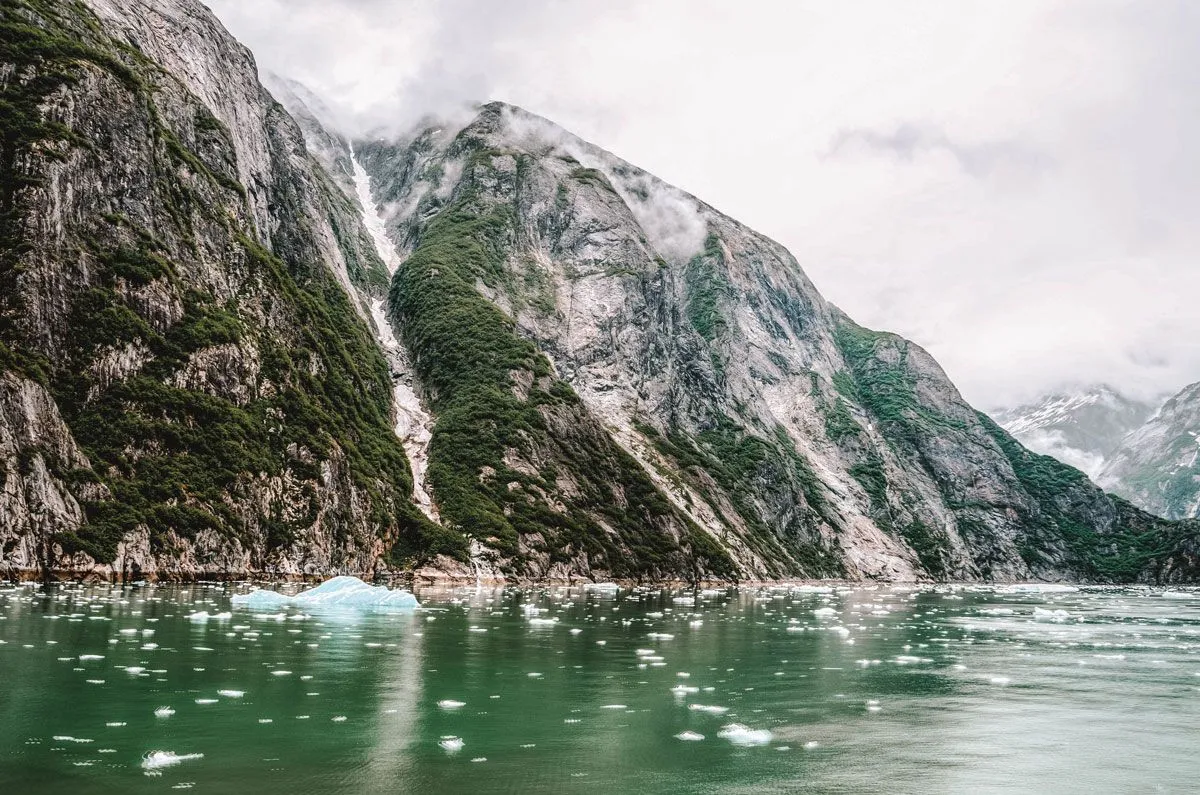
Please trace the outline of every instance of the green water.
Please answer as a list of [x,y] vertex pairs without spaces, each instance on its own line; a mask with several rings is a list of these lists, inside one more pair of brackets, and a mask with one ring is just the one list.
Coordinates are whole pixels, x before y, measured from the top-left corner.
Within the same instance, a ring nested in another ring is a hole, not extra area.
[[[842,589],[822,594],[779,588],[706,591],[691,605],[681,591],[588,592],[581,589],[468,589],[419,592],[425,608],[414,614],[261,614],[235,609],[229,619],[188,620],[193,611],[230,611],[229,596],[245,586],[200,585],[181,587],[12,586],[0,591],[0,792],[137,793],[186,789],[213,793],[406,792],[618,793],[684,792],[1200,792],[1200,595],[1115,589],[1046,594],[980,589]],[[148,771],[142,761],[153,751],[204,755]],[[740,736],[718,736],[735,722],[746,727]]]

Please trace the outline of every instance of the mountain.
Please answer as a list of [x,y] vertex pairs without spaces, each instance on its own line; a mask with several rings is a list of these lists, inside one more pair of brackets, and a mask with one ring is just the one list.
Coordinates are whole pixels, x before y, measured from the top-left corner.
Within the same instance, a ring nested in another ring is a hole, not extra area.
[[995,421],[1028,448],[1042,454],[1050,455],[1095,477],[1103,467],[1107,458],[1118,448],[1126,435],[1142,425],[1154,412],[1155,404],[1128,398],[1107,385],[1097,385],[1088,388],[1050,394],[1032,403],[992,412]]
[[1098,483],[1127,498],[1147,511],[1173,519],[1200,517],[1200,383],[1190,385],[1169,400],[1142,426],[1127,436],[1106,462],[1097,479]]
[[259,81],[253,59],[196,0],[12,0],[0,9],[0,472],[0,566],[12,574],[174,577],[406,572],[543,578],[750,579],[780,578],[1191,581],[1200,571],[1197,523],[1160,520],[1100,491],[1079,471],[1030,451],[965,402],[927,351],[901,337],[862,328],[824,300],[786,249],[696,199],[533,114],[497,102],[404,135],[350,141],[302,86],[270,80],[289,113]]

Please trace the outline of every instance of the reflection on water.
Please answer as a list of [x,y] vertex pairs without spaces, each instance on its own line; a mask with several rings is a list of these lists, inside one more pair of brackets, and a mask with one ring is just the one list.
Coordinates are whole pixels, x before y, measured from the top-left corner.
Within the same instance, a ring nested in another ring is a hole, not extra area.
[[430,590],[419,594],[424,609],[409,614],[230,610],[230,596],[241,586],[9,586],[0,592],[0,792],[153,792],[191,788],[213,792],[763,792],[1194,791],[1200,768],[1193,746],[1200,730],[1200,594],[1139,589],[845,588],[782,587],[701,591],[558,588]]

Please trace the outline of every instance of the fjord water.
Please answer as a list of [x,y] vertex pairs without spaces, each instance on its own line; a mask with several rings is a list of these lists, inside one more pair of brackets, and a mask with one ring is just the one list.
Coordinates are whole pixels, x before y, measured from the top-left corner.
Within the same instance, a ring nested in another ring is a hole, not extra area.
[[230,596],[246,586],[9,586],[0,593],[0,791],[49,793],[156,792],[187,788],[208,792],[988,792],[1195,792],[1200,773],[1200,593],[1090,588],[1068,591],[946,586],[925,588],[742,588],[695,593],[677,590],[475,589],[419,591],[423,609],[412,613],[231,611]]

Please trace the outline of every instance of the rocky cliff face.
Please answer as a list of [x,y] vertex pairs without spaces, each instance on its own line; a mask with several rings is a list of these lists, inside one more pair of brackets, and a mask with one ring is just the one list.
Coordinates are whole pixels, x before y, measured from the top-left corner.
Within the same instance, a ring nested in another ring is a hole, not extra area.
[[1126,437],[1120,446],[1110,457],[1098,477],[1098,483],[1153,513],[1173,519],[1200,517],[1200,384],[1192,384],[1173,397],[1142,426]]
[[0,521],[0,569],[14,572],[52,570],[127,576],[195,576],[204,574],[373,572],[393,551],[397,558],[438,547],[427,535],[437,531],[411,503],[412,482],[403,451],[392,431],[391,380],[358,297],[359,285],[386,284],[387,275],[351,200],[308,154],[299,128],[258,82],[254,61],[199,3],[183,0],[68,1],[18,0],[0,8],[0,82],[4,103],[0,167]]
[[[629,496],[601,488],[618,481],[645,491],[645,477],[668,499],[660,521],[690,525],[693,548],[705,537],[741,577],[828,576],[912,579],[1129,578],[1159,574],[1160,553],[1194,531],[1158,522],[1102,494],[1080,472],[1028,452],[995,424],[968,406],[927,353],[903,339],[862,329],[825,302],[787,251],[685,193],[520,109],[492,103],[465,126],[437,125],[400,141],[362,141],[354,145],[403,260],[391,285],[390,316],[411,356],[422,392],[437,418],[430,450],[429,481],[445,520],[491,549],[500,565],[529,566],[558,557],[581,569],[612,570],[647,517],[603,514],[613,501],[623,509]],[[587,484],[600,449],[609,469],[596,489]],[[559,534],[545,529],[568,518],[582,526]],[[1186,553],[1168,565],[1173,572],[1189,569]]]
[[1189,579],[1198,573],[1195,525],[1159,521],[1101,493],[1080,472],[1030,452],[965,403],[929,354],[907,340],[861,328],[825,302],[787,251],[694,198],[531,114],[500,104],[485,105],[467,124],[433,126],[403,139],[349,142],[299,86],[272,81],[290,114],[259,84],[252,59],[195,0],[15,0],[0,9],[0,89],[9,112],[0,115],[0,567],[131,576],[242,575],[262,571],[326,574],[437,565],[461,573],[594,578]]

